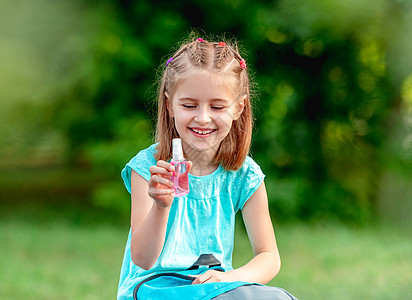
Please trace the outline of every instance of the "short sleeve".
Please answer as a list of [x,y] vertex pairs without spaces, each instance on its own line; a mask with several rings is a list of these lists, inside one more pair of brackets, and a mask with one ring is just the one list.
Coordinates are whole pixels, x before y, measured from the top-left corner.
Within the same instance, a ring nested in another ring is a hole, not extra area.
[[247,201],[254,193],[260,186],[264,180],[265,176],[262,171],[259,165],[251,158],[247,157],[243,166],[240,173],[241,177],[240,183],[241,189],[239,200],[237,204],[236,210],[241,210]]
[[140,175],[146,180],[149,181],[150,177],[150,172],[149,170],[151,166],[156,165],[156,160],[154,157],[155,150],[156,145],[153,145],[148,148],[141,151],[128,162],[124,168],[121,173],[122,178],[127,189],[131,194],[131,176],[132,170],[136,171]]

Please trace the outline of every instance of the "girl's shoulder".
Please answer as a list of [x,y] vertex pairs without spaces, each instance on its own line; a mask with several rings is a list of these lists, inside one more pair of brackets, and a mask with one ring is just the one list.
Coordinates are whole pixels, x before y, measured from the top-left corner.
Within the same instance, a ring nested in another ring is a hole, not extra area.
[[144,149],[139,151],[130,161],[129,163],[132,162],[138,162],[136,161],[142,162],[143,159],[145,159],[148,161],[157,163],[156,162],[156,160],[154,156],[157,151],[156,148],[158,144],[159,143],[155,143]]
[[235,209],[235,211],[241,210],[248,199],[249,199],[262,183],[265,177],[265,176],[260,167],[250,156],[247,156],[241,168],[235,171],[228,171],[228,176],[230,176],[228,188],[231,192],[233,200],[233,206]]
[[252,157],[248,156],[247,156],[242,166],[238,170],[234,171],[230,171],[228,172],[233,172],[233,175],[242,177],[249,174],[249,175],[254,174],[262,174],[263,176],[263,173],[260,167]]
[[242,167],[244,167],[248,169],[260,169],[260,167],[256,161],[251,157],[250,156],[246,156],[245,162],[244,163]]
[[131,172],[134,170],[140,175],[148,181],[150,178],[150,173],[149,168],[157,163],[157,162],[154,156],[157,150],[156,151],[157,144],[153,144],[147,148],[140,151],[132,158],[130,160],[125,166],[121,173],[123,179],[127,188],[130,193],[130,184]]
[[241,167],[237,170],[233,171],[226,171],[226,177],[229,184],[233,189],[238,190],[244,190],[249,188],[261,183],[265,176],[262,170],[258,164],[249,156],[247,156],[244,162]]
[[146,168],[148,166],[156,165],[156,160],[154,156],[157,150],[156,151],[157,144],[153,144],[147,148],[140,151],[126,164],[126,166],[128,165],[134,167]]

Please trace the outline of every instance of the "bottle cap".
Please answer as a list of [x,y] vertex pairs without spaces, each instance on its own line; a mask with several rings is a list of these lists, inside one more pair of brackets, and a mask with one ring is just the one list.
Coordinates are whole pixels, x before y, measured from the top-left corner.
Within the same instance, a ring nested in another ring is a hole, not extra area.
[[172,140],[173,158],[174,161],[181,161],[185,158],[183,156],[182,143],[180,138],[176,138]]

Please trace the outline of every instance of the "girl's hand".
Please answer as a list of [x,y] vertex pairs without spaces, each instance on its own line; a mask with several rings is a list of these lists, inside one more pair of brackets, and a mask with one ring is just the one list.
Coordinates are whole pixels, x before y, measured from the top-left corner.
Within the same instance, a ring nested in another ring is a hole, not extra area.
[[148,193],[151,198],[155,200],[156,203],[159,207],[166,208],[171,206],[173,202],[174,196],[173,182],[170,179],[173,174],[174,170],[174,166],[171,164],[162,160],[159,160],[156,166],[152,166],[149,170],[151,174],[151,177],[148,183]]
[[233,275],[232,271],[225,272],[214,270],[209,270],[204,273],[199,275],[193,276],[196,277],[192,284],[199,284],[217,282],[229,282],[238,281]]
[[[170,163],[166,162],[162,160],[159,160],[156,166],[152,166],[149,170],[151,174],[151,177],[148,183],[149,187],[148,192],[149,196],[154,199],[159,207],[166,208],[171,206],[173,202],[174,196],[173,181],[172,183],[171,178],[175,170],[174,166]],[[192,166],[192,162],[188,161],[188,173]]]

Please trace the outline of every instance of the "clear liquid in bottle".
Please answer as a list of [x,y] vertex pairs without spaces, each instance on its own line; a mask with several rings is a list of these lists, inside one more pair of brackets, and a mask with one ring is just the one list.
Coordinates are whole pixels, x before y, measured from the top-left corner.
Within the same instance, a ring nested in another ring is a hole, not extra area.
[[180,197],[189,193],[190,189],[189,188],[188,163],[188,161],[183,157],[183,153],[182,148],[181,139],[177,138],[173,140],[173,157],[171,161],[175,168],[175,171],[172,177],[172,181],[174,184],[175,196]]

